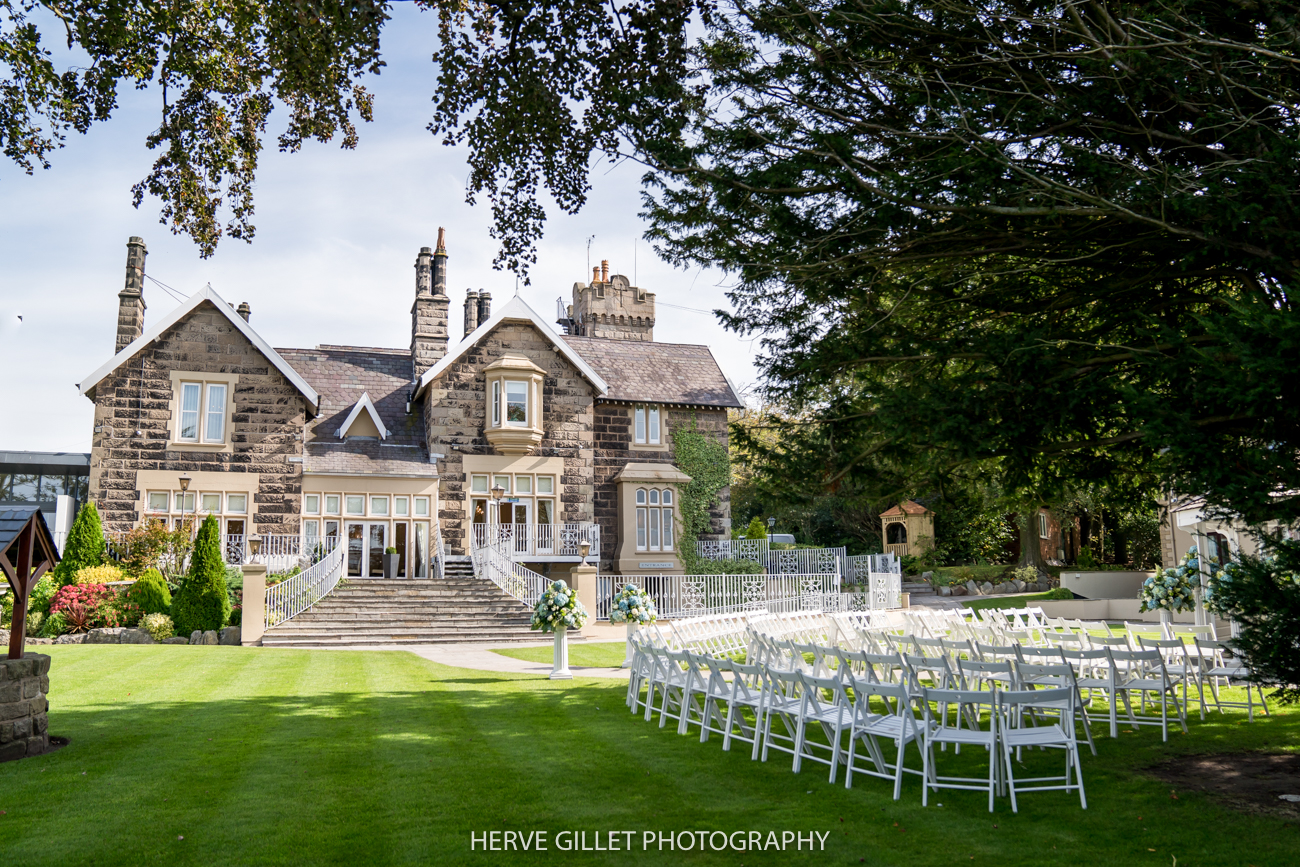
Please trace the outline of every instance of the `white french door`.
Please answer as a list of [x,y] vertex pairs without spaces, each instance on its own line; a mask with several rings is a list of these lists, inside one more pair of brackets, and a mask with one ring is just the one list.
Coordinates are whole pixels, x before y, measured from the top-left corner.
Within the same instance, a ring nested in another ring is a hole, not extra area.
[[383,578],[383,556],[387,541],[388,526],[386,522],[348,522],[346,526],[347,547],[347,573],[349,577],[362,577]]

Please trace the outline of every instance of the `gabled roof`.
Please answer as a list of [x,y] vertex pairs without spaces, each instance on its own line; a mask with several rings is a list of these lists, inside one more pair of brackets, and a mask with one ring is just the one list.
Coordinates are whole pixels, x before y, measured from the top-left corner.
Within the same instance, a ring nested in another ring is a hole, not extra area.
[[367,413],[377,429],[381,440],[388,439],[388,432],[378,412],[370,398],[368,392],[363,392],[360,398],[356,403],[347,417],[337,430],[336,436],[340,439],[345,438],[350,428],[363,410]]
[[10,506],[0,509],[0,568],[6,577],[12,580],[14,565],[18,558],[18,550],[15,544],[18,536],[31,522],[35,522],[37,534],[37,549],[33,551],[32,566],[37,567],[46,562],[51,567],[59,561],[59,555],[52,535],[38,506]]
[[93,399],[95,387],[108,375],[206,301],[212,303],[236,328],[247,339],[297,388],[307,401],[314,414],[319,408],[319,395],[287,361],[261,337],[251,327],[230,305],[208,286],[188,298],[166,316],[149,328],[138,338],[78,384],[80,393]]
[[632,402],[736,408],[743,407],[708,346],[599,338],[564,336],[563,339],[612,384],[603,399]]
[[565,359],[576,368],[585,379],[592,384],[598,396],[604,396],[609,390],[609,384],[534,311],[519,296],[515,296],[447,353],[439,362],[425,372],[418,382],[413,398],[420,396],[429,383],[446,371],[464,355],[480,340],[504,322],[520,322],[532,324],[541,335],[546,338]]
[[924,506],[912,500],[908,500],[881,513],[881,517],[887,516],[910,515],[924,515],[931,514],[930,510]]

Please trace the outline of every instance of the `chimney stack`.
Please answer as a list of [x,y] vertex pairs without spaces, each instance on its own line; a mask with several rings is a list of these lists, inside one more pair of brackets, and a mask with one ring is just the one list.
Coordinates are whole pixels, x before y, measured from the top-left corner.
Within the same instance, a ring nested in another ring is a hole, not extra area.
[[444,229],[439,227],[437,251],[422,246],[416,260],[416,293],[412,308],[411,354],[414,378],[418,379],[447,353],[449,299],[445,293],[446,263],[447,255],[444,239]]
[[240,317],[242,317],[246,322],[250,322],[251,310],[250,305],[246,302],[241,302],[236,311]]
[[478,322],[478,294],[476,290],[469,289],[466,294],[466,298],[464,308],[464,332],[466,339],[477,328]]
[[124,288],[119,294],[119,308],[117,326],[115,354],[121,351],[143,334],[146,305],[143,296],[143,286],[147,249],[143,239],[137,236],[131,236],[127,244],[128,252]]
[[591,283],[594,285],[600,282],[599,277],[599,266],[593,266],[592,271],[593,271]]
[[608,260],[602,260],[601,265],[601,283],[609,283],[609,265]]
[[478,304],[478,324],[483,324],[490,318],[491,312],[491,294],[485,290],[480,290]]

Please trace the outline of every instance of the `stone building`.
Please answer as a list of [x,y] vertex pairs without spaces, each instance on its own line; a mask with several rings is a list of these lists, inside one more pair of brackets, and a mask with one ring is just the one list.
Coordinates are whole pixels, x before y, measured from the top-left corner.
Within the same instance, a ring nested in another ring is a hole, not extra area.
[[[402,349],[323,345],[308,349],[273,349],[253,330],[249,304],[231,305],[207,288],[147,328],[144,294],[146,247],[139,237],[129,240],[125,287],[120,291],[115,355],[78,386],[96,405],[88,491],[110,532],[124,532],[150,517],[173,522],[213,514],[232,541],[251,533],[345,540],[351,577],[377,577],[386,548],[397,548],[401,577],[426,578],[439,533],[450,556],[466,556],[477,541],[509,539],[514,558],[542,572],[577,559],[580,541],[597,542],[601,571],[681,572],[676,508],[687,476],[674,465],[672,431],[688,424],[726,441],[726,410],[742,405],[707,347],[653,341],[655,297],[601,266],[590,284],[574,284],[572,305],[561,305],[558,331],[516,296],[493,311],[490,293],[468,291],[463,313],[464,337],[450,345],[446,247],[441,229],[436,249],[422,248],[416,258],[410,346]],[[713,535],[729,532],[729,498],[724,488],[713,514]]]

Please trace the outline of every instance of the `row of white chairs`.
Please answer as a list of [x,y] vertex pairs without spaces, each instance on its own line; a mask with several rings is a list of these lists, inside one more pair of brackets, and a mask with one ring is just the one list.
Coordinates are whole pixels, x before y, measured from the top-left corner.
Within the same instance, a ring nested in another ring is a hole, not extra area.
[[[1087,807],[1080,767],[1076,719],[1085,721],[1078,689],[1070,684],[1069,666],[1006,666],[1006,689],[986,677],[973,690],[936,674],[924,662],[900,656],[876,659],[865,652],[826,647],[808,663],[804,644],[761,636],[764,655],[778,654],[790,667],[760,662],[749,664],[666,647],[638,634],[627,698],[629,708],[651,721],[657,712],[661,728],[674,719],[680,735],[697,725],[703,743],[713,734],[721,734],[725,751],[735,739],[751,745],[751,759],[766,761],[772,750],[791,754],[793,772],[799,772],[805,759],[828,765],[831,784],[843,766],[847,788],[857,773],[893,780],[895,800],[899,799],[905,773],[921,776],[923,806],[932,792],[944,788],[988,790],[990,812],[998,795],[1010,794],[1013,811],[1018,810],[1018,795],[1028,791],[1053,790],[1078,791],[1082,807]],[[990,753],[987,779],[938,774],[934,746],[945,750],[950,743],[958,753],[962,746],[983,747]],[[1026,747],[1063,750],[1066,764],[1064,775],[1016,779],[1014,758]],[[906,751],[912,743],[920,753],[921,769],[905,767]],[[830,655],[838,661],[834,672],[818,673],[813,669]],[[881,677],[881,668],[893,668],[901,674],[897,680]],[[817,727],[825,734],[825,743],[808,736]]]

